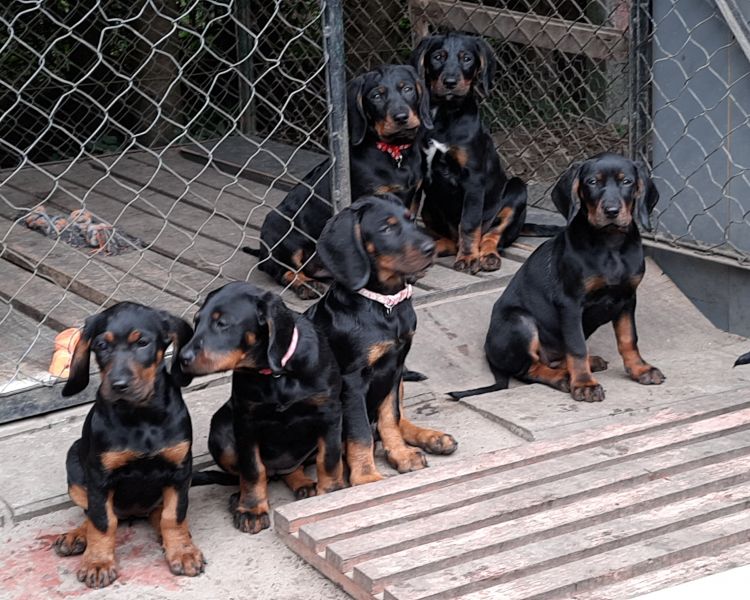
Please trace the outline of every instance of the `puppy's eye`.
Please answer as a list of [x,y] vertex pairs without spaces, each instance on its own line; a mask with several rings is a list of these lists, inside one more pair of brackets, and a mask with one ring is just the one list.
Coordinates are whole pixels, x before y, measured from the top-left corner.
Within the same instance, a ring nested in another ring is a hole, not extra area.
[[393,227],[389,224],[384,224],[386,225],[381,226],[380,231],[381,233],[388,234],[392,232],[393,231]]
[[370,98],[373,100],[379,100],[382,96],[382,94],[381,93],[376,91],[370,94]]
[[140,338],[136,343],[137,347],[142,348],[143,348],[147,347],[150,343],[150,341],[146,339],[142,338]]
[[634,182],[633,181],[631,178],[625,177],[624,179],[623,177],[622,184],[625,185],[630,185]]
[[470,55],[464,55],[462,59],[464,63],[469,63],[473,61],[473,57]]
[[229,324],[227,320],[222,317],[215,322],[218,329],[225,329],[229,327]]
[[402,92],[407,93],[408,93],[414,90],[413,89],[411,86],[407,85],[406,85],[402,88]]
[[107,341],[103,340],[99,340],[95,345],[95,350],[101,351],[105,351],[109,348],[109,344]]
[[595,177],[591,177],[587,179],[586,182],[589,185],[595,185],[597,184],[597,180]]
[[432,59],[436,61],[441,61],[443,58],[442,52],[438,52],[434,54],[433,53]]

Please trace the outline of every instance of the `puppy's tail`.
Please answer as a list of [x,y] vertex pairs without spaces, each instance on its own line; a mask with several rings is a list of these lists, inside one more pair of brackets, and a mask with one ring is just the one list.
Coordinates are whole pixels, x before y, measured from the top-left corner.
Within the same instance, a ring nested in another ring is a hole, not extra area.
[[405,369],[402,375],[403,381],[408,382],[416,382],[428,380],[428,376],[420,372],[409,369]]
[[448,396],[455,400],[459,400],[466,397],[484,394],[505,389],[507,389],[509,384],[509,376],[495,372],[495,383],[491,385],[467,390],[448,392]]
[[530,223],[526,222],[521,231],[521,236],[540,237],[551,237],[564,230],[564,226],[557,225]]
[[222,471],[212,470],[208,470],[206,471],[200,471],[193,473],[191,484],[192,487],[215,484],[220,485],[239,485],[239,477]]
[[750,352],[748,352],[738,357],[735,362],[733,366],[744,365],[750,363]]
[[260,249],[250,248],[252,247],[246,246],[242,246],[242,251],[246,253],[256,257],[260,257]]

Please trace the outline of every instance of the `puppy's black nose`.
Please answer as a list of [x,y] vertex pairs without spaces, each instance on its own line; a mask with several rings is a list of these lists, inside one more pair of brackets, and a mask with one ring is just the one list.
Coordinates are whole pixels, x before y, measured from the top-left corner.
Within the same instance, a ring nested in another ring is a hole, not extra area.
[[425,256],[430,256],[434,253],[436,246],[435,242],[432,240],[428,240],[422,244],[420,249]]
[[457,78],[454,76],[446,76],[443,80],[444,86],[449,89],[452,89],[456,87],[457,83]]
[[619,213],[619,206],[609,206],[604,208],[604,212],[607,217],[610,218],[615,218]]
[[111,386],[114,391],[119,392],[125,392],[128,388],[128,381],[124,379],[119,379],[111,382]]
[[190,346],[182,349],[179,356],[180,362],[184,367],[194,360],[196,355],[194,350]]
[[407,123],[408,119],[409,116],[407,112],[400,112],[394,115],[393,114],[393,118],[396,123],[400,125],[404,125]]

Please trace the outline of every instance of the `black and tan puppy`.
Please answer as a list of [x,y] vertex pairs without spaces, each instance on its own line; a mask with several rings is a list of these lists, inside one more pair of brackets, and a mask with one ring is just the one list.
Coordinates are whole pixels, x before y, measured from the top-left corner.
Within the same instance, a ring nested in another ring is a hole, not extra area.
[[629,377],[642,384],[661,384],[666,377],[643,359],[638,349],[635,319],[636,291],[645,271],[644,255],[636,218],[649,229],[649,215],[658,200],[658,192],[643,166],[617,154],[604,153],[571,166],[558,183],[553,194],[555,205],[569,217],[567,229],[541,245],[527,260],[494,306],[485,345],[487,358],[496,380],[496,385],[450,394],[456,398],[506,388],[511,376],[527,382],[540,382],[570,393],[576,401],[602,401],[605,392],[591,372],[606,369],[607,363],[599,357],[588,355],[586,339],[602,325],[612,321],[619,351]]
[[416,326],[416,314],[411,302],[411,283],[432,265],[435,246],[433,241],[418,230],[399,198],[388,195],[381,197],[364,197],[339,213],[325,226],[318,245],[318,252],[335,280],[324,297],[305,312],[327,337],[341,369],[343,382],[342,392],[345,452],[352,486],[382,479],[374,463],[372,425],[376,426],[389,463],[401,473],[426,467],[425,456],[415,446],[434,454],[450,454],[457,448],[456,441],[448,434],[418,427],[406,419],[403,410],[403,382],[404,361],[409,351]]
[[424,79],[430,94],[434,128],[427,136],[423,218],[428,228],[438,239],[438,254],[456,256],[454,269],[473,272],[498,270],[501,265],[499,250],[508,246],[516,240],[525,221],[527,194],[526,185],[518,178],[507,179],[489,132],[481,120],[479,103],[490,91],[495,71],[495,57],[490,47],[481,38],[457,33],[426,37],[412,53],[412,63]]
[[[400,65],[383,65],[352,80],[348,86],[348,118],[350,129],[350,165],[352,198],[373,194],[394,193],[406,207],[415,207],[419,204],[422,180],[422,159],[419,148],[422,131],[432,127],[429,109],[429,99],[413,67]],[[323,228],[332,215],[330,181],[330,161],[326,161],[306,176],[303,182],[290,191],[278,208],[268,214],[261,228],[261,245],[259,250],[244,249],[260,257],[259,268],[284,286],[290,285],[297,295],[303,299],[316,298],[325,289],[314,279],[325,274],[323,266],[314,254],[316,242]]]
[[192,469],[192,430],[190,418],[178,385],[189,382],[174,360],[171,375],[164,365],[164,351],[173,342],[175,355],[193,332],[183,319],[135,303],[123,302],[87,319],[72,359],[70,376],[62,392],[64,396],[76,394],[89,384],[90,351],[94,352],[102,376],[95,402],[84,423],[81,437],[69,448],[66,465],[70,498],[86,512],[86,519],[81,526],[57,539],[53,547],[60,556],[83,554],[77,578],[90,587],[99,588],[110,584],[116,579],[115,540],[118,518],[148,517],[161,538],[169,569],[176,575],[197,575],[204,570],[204,556],[192,542],[186,518]]
[[[209,449],[216,463],[227,473],[239,476],[239,493],[233,495],[230,504],[235,526],[243,532],[257,533],[270,525],[267,495],[267,478],[280,475],[298,498],[334,491],[344,486],[341,458],[341,435],[340,372],[328,344],[307,318],[288,309],[277,295],[243,282],[235,282],[211,292],[195,317],[195,335],[179,354],[183,370],[193,376],[233,370],[231,398],[212,417],[209,436]],[[303,473],[309,458],[317,466],[317,484]]]

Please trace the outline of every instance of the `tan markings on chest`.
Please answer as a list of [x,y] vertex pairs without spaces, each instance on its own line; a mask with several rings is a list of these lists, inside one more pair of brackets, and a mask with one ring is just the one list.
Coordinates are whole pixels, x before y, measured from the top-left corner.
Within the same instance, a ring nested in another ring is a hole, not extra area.
[[100,459],[103,467],[108,471],[114,471],[125,466],[131,462],[139,459],[160,457],[164,460],[177,466],[182,463],[190,450],[191,444],[189,441],[185,440],[174,445],[160,449],[148,454],[133,450],[122,450],[110,451],[102,453]]
[[368,365],[372,366],[386,354],[394,345],[394,341],[384,341],[373,344],[368,351]]

